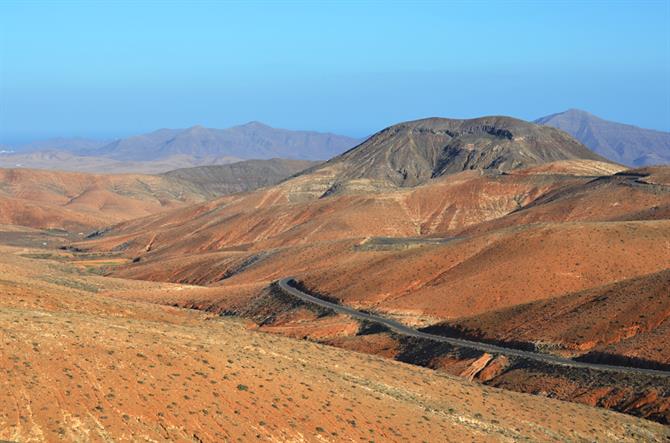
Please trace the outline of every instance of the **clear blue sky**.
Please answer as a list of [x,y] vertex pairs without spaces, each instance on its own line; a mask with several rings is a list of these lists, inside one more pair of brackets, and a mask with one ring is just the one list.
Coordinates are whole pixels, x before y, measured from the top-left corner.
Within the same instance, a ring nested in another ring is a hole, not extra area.
[[13,142],[58,135],[108,137],[138,133],[162,127],[185,127],[196,124],[222,128],[255,119],[278,127],[320,130],[362,136],[399,121],[429,116],[468,117],[491,114],[504,114],[530,119],[576,106],[605,118],[670,131],[670,0],[623,2],[618,1],[361,3],[261,2],[67,2],[0,1],[0,142]]

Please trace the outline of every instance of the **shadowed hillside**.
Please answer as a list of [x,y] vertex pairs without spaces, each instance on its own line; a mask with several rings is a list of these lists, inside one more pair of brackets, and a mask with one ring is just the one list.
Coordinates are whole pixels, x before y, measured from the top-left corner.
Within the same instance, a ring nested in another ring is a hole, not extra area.
[[[460,320],[456,323],[461,327],[483,337],[505,341],[535,342],[554,351],[583,356],[588,359],[590,355],[605,354],[618,355],[666,365],[670,365],[670,349],[661,344],[670,341],[670,297],[670,270],[666,269],[659,272],[630,279],[543,301],[520,305],[514,308],[496,311],[480,316]],[[538,317],[544,321],[537,322]]]
[[275,184],[303,170],[315,165],[316,162],[300,160],[272,159],[270,160],[251,160],[233,163],[229,165],[216,165],[179,169],[165,173],[161,176],[184,181],[194,186],[204,195],[212,197],[239,192],[247,191]]

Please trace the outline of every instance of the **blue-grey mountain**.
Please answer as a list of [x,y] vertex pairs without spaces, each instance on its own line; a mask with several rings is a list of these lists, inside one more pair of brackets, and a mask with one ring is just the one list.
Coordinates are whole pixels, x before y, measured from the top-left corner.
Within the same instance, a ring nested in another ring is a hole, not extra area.
[[[314,160],[326,160],[356,145],[359,140],[345,136],[308,131],[296,131],[274,128],[258,122],[251,122],[246,124],[225,129],[218,129],[195,126],[185,129],[163,129],[150,133],[117,140],[99,148],[83,152],[84,155],[102,156],[125,161],[143,161],[161,159],[177,156],[185,156],[203,160],[230,157],[241,159],[259,159],[280,158]],[[204,161],[198,163],[205,164],[210,162]]]
[[641,166],[670,163],[670,133],[605,120],[582,110],[572,109],[563,112],[554,114],[537,119],[535,123],[555,127],[568,133],[597,153],[613,161],[630,166]]

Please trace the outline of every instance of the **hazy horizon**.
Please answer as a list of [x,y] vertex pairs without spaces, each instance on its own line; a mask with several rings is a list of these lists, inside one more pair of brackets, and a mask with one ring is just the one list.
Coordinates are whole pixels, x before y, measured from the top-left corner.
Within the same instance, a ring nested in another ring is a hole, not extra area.
[[[12,141],[6,141],[0,138],[0,147],[19,148],[23,146],[44,141],[63,139],[79,139],[94,140],[104,142],[111,142],[115,140],[136,136],[164,129],[185,130],[197,126],[204,126],[197,123],[191,125],[175,128],[159,127],[147,130],[143,132],[125,133],[116,133],[116,135],[98,136],[94,134],[89,136],[76,134],[70,135],[55,135],[44,137],[28,137]],[[229,126],[221,127],[207,127],[211,129],[225,129],[236,126],[241,126],[248,123],[257,122],[274,128],[295,131],[311,131],[323,133],[328,133],[362,139],[370,136],[386,127],[387,127],[399,122],[394,122],[363,135],[342,134],[327,130],[319,131],[308,128],[280,128],[269,123],[256,120],[246,121],[248,122],[237,123]],[[564,112],[575,108],[571,108],[555,113],[546,114],[547,116]],[[427,116],[408,120],[413,120],[432,117],[445,117],[443,116]],[[536,120],[536,118],[531,118],[526,121],[531,121]],[[640,127],[645,129],[658,130],[653,128],[648,128]],[[625,122],[614,122],[618,123],[629,124]],[[475,117],[481,117],[485,115],[472,116]],[[581,111],[589,112],[585,110],[578,110]],[[595,116],[601,118],[603,116]],[[659,130],[663,132],[668,131]]]
[[220,129],[255,119],[279,128],[310,130],[362,137],[396,122],[431,116],[462,118],[501,114],[529,120],[571,108],[580,108],[606,119],[664,131],[670,130],[670,32],[666,25],[670,15],[669,2],[644,2],[605,4],[519,3],[385,4],[233,3],[112,4],[104,2],[54,4],[6,1],[0,7],[0,143],[20,143],[55,137],[117,138],[165,127],[178,128],[199,124]]

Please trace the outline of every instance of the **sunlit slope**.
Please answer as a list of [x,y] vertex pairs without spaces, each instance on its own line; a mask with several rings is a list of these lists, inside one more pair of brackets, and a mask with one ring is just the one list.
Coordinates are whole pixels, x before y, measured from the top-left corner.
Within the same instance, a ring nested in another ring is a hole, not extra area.
[[[609,441],[662,441],[668,434],[667,429],[654,423],[588,407],[482,387],[429,370],[305,342],[247,331],[239,321],[218,319],[209,315],[112,298],[116,292],[142,287],[145,292],[172,290],[180,286],[125,281],[78,274],[68,264],[18,257],[16,250],[4,248],[0,257],[0,290],[2,294],[0,369],[4,375],[0,397],[0,438],[19,441],[70,440],[130,440],[147,439],[192,440],[261,439],[338,441],[344,439],[373,438],[386,441],[432,441],[437,437],[445,441],[518,439],[545,440],[580,440],[606,436]],[[49,280],[39,277],[48,270]]]

